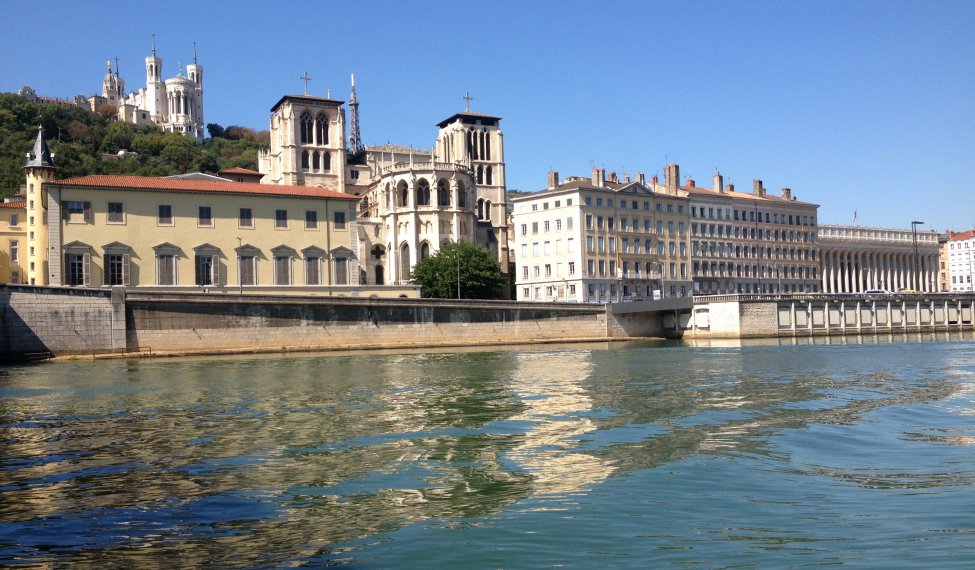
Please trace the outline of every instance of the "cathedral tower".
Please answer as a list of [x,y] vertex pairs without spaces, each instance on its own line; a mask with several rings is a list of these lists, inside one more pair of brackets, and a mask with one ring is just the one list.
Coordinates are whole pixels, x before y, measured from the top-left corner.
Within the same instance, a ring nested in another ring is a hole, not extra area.
[[155,42],[155,37],[153,34],[153,40],[152,55],[146,58],[146,87],[145,98],[143,102],[143,107],[149,114],[152,122],[158,124],[162,124],[166,121],[167,117],[165,101],[166,91],[164,83],[162,79],[162,66],[163,62],[161,58],[157,57]]
[[39,127],[33,150],[28,155],[24,170],[27,191],[26,200],[28,229],[27,274],[27,283],[31,285],[48,285],[48,235],[49,227],[47,217],[48,207],[47,192],[43,185],[54,180],[56,167],[43,135],[43,128]]

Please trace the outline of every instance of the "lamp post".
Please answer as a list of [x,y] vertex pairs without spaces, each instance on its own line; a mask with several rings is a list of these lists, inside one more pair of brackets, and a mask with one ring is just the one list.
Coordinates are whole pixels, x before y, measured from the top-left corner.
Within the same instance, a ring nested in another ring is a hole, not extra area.
[[238,268],[238,276],[239,290],[239,294],[242,295],[243,290],[242,277],[241,256],[242,238],[238,236],[236,238],[238,242],[237,254]]
[[923,224],[923,221],[912,221],[912,237],[914,253],[915,277],[916,281],[915,285],[919,293],[922,290],[920,276],[917,234],[917,226]]

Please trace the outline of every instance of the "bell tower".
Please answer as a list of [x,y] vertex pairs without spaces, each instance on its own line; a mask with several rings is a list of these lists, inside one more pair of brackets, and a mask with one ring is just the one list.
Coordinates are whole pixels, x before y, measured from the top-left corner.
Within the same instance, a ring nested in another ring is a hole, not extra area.
[[33,150],[28,154],[24,170],[27,191],[26,196],[28,238],[27,265],[27,283],[31,285],[49,285],[48,274],[49,257],[48,252],[49,243],[48,206],[47,190],[43,185],[55,179],[56,167],[43,135],[43,128],[39,126]]

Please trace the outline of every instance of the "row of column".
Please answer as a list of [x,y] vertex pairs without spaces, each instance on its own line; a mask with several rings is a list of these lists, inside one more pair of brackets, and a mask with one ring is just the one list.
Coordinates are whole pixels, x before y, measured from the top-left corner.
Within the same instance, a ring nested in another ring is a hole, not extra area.
[[893,291],[907,288],[917,291],[936,291],[938,254],[920,254],[916,256],[912,253],[835,251],[821,248],[822,279],[823,293],[857,293],[872,289],[883,289]]

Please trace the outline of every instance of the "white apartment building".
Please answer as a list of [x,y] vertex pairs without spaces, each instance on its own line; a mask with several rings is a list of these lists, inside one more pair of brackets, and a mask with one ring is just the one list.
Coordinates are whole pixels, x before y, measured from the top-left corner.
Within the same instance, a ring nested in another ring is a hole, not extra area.
[[619,181],[614,173],[607,181],[604,169],[593,169],[592,178],[571,177],[560,183],[557,172],[550,172],[548,189],[513,199],[514,250],[517,262],[516,285],[518,300],[604,303],[689,295],[691,291],[687,221],[688,199],[678,194],[677,183],[660,185],[655,180],[648,186],[640,174],[635,179]]
[[951,292],[973,292],[973,274],[975,274],[975,229],[964,232],[956,233],[949,232],[948,249],[949,275],[950,282],[949,286]]

